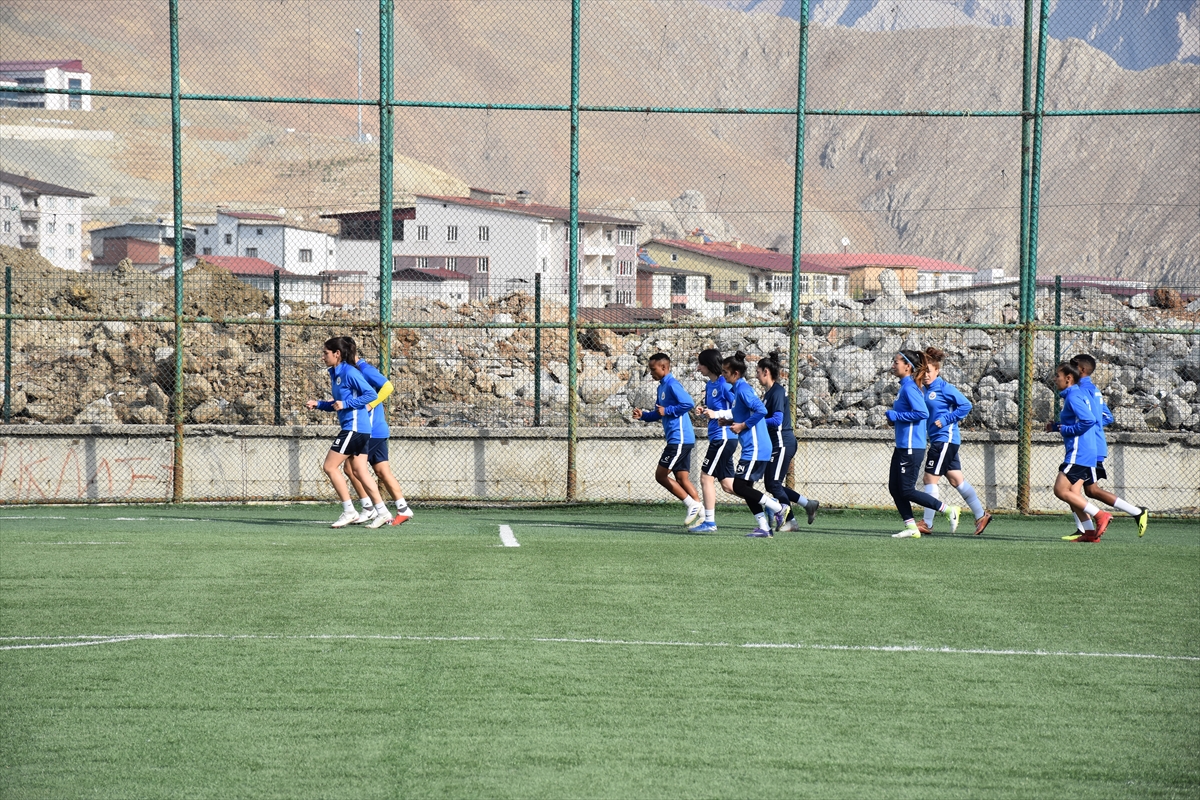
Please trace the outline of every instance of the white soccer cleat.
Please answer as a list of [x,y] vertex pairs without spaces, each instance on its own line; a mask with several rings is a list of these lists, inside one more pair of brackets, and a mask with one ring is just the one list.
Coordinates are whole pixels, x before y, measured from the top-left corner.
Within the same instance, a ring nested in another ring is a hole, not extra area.
[[391,516],[386,514],[376,514],[370,522],[365,526],[369,529],[376,529],[391,524],[392,520]]
[[376,512],[372,509],[368,510],[364,509],[359,513],[354,521],[354,524],[366,524],[372,521],[376,517]]
[[685,527],[691,527],[704,518],[704,509],[702,505],[690,507],[685,518],[684,523]]
[[920,538],[921,536],[920,530],[914,525],[912,526],[908,526],[903,530],[892,535],[892,538]]
[[357,512],[351,510],[349,511],[344,511],[336,521],[330,525],[331,528],[343,528],[356,522],[359,516]]
[[955,532],[959,523],[961,510],[959,506],[948,506],[945,511],[945,513],[949,521],[951,534]]

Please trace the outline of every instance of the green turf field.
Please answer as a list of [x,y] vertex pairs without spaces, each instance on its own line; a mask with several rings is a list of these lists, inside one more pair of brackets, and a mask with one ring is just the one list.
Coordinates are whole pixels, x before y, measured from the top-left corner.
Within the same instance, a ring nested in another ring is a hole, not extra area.
[[[1200,525],[1155,519],[1139,541],[1131,518],[1118,517],[1100,544],[1065,544],[1066,518],[997,518],[982,538],[964,535],[893,541],[894,513],[824,513],[810,529],[765,540],[745,539],[749,514],[721,509],[717,535],[683,534],[680,506],[555,509],[422,509],[401,528],[329,530],[336,506],[0,508],[0,797],[1003,797],[1200,797]],[[500,526],[508,526],[520,547],[503,546]]]

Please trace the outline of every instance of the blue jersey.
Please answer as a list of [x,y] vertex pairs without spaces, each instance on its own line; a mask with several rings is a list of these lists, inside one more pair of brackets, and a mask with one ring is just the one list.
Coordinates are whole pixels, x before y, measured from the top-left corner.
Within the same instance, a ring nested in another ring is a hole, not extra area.
[[[714,380],[707,382],[705,392],[705,407],[713,411],[727,411],[732,408],[733,396],[729,385],[724,376],[719,376]],[[733,437],[727,426],[721,425],[719,419],[710,419],[708,426],[708,440],[713,441],[723,441]]]
[[[390,429],[386,419],[386,414],[383,405],[379,404],[370,410],[372,423],[371,432],[371,438],[380,439],[388,439],[390,435]],[[378,393],[388,381],[387,377],[372,365],[361,359],[356,363],[356,367],[371,386]]]
[[1064,403],[1056,429],[1062,434],[1066,451],[1064,460],[1066,464],[1092,467],[1096,465],[1096,440],[1090,429],[1098,425],[1098,420],[1091,404],[1091,399],[1082,386],[1077,384],[1068,387],[1060,393]]
[[665,413],[660,415],[656,409],[643,410],[641,417],[642,421],[647,422],[662,420],[666,444],[695,444],[695,431],[688,414],[695,406],[691,397],[679,382],[671,373],[667,373],[661,381],[657,393],[656,406],[663,406]]
[[345,363],[341,363],[329,369],[333,401],[320,400],[317,407],[324,411],[334,411],[334,402],[341,401],[344,407],[337,414],[339,424],[342,430],[371,434],[370,412],[365,408],[367,404],[376,399],[378,395],[357,368]]
[[1096,416],[1099,424],[1092,428],[1092,434],[1096,441],[1097,461],[1103,461],[1107,455],[1107,447],[1106,438],[1103,428],[1112,424],[1114,420],[1110,410],[1106,404],[1102,393],[1092,382],[1089,376],[1083,376],[1077,385],[1090,397],[1092,409]]
[[891,409],[887,411],[887,419],[894,423],[896,448],[910,450],[924,450],[926,446],[926,421],[929,416],[929,411],[922,394],[911,376],[907,376],[901,379],[899,393]]
[[[946,442],[961,444],[959,423],[969,415],[973,405],[957,388],[938,377],[926,387],[923,395],[929,414],[926,431],[930,442],[939,443]],[[941,428],[935,423],[941,421]]]
[[771,457],[771,444],[765,420],[767,409],[744,378],[740,378],[731,388],[734,400],[731,410],[733,422],[746,424],[746,430],[738,434],[741,451],[739,461],[769,461]]
[[776,382],[763,394],[763,401],[767,415],[765,421],[773,450],[777,450],[795,443],[795,439],[786,389],[782,383]]

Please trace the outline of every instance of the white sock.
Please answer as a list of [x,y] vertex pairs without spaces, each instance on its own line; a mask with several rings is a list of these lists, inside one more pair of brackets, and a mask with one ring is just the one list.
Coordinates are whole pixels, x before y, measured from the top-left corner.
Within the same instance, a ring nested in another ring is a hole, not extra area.
[[1083,522],[1076,516],[1073,513],[1072,516],[1075,522],[1076,528],[1078,532],[1083,533],[1084,531]]
[[343,501],[343,509],[344,513],[354,513],[354,504],[352,500]]
[[777,500],[767,493],[763,493],[759,502],[766,510],[772,514],[778,513],[782,510],[782,506]]
[[808,498],[800,494],[793,504],[803,507],[807,507],[809,502]]
[[1088,516],[1093,517],[1098,513],[1099,513],[1100,509],[1092,503],[1088,502],[1084,507],[1084,511]]
[[973,486],[965,481],[957,488],[957,490],[970,508],[976,520],[981,519],[986,513]]
[[369,497],[362,497],[361,500],[361,506],[363,511],[369,511],[373,509],[373,504]]
[[755,517],[757,524],[757,528],[760,530],[768,530],[769,528],[766,518],[765,514],[760,513],[755,515]]
[[408,505],[402,494],[395,499],[395,506],[398,513],[404,513],[408,511]]
[[1141,513],[1141,509],[1130,504],[1126,501],[1118,497],[1113,503],[1113,507],[1131,516],[1138,517]]
[[1095,530],[1093,521],[1090,518],[1082,522],[1083,532]]
[[390,515],[386,501],[382,501],[381,503],[374,506],[375,510],[378,515],[390,517]]
[[[939,499],[939,489],[938,484],[926,484],[923,491],[935,499]],[[924,513],[924,521],[926,525],[932,525],[937,512],[931,508],[925,508]]]
[[705,522],[711,523],[715,523],[715,509],[705,509]]

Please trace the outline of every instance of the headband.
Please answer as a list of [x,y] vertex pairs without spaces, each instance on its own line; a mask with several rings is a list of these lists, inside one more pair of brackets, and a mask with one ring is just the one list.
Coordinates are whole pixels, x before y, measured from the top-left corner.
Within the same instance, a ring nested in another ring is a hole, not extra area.
[[897,353],[915,370],[917,369],[915,365],[901,350]]

